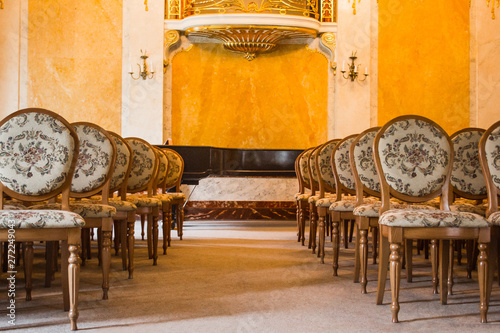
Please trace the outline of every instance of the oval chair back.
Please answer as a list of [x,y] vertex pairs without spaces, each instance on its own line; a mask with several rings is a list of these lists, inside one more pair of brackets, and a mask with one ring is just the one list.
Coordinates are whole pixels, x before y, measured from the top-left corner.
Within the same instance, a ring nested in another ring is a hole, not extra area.
[[311,181],[308,168],[308,163],[309,157],[314,147],[313,148],[309,148],[307,149],[301,154],[299,163],[300,171],[301,176],[304,188],[305,189],[311,189]]
[[488,197],[488,208],[486,213],[486,217],[498,211],[498,198],[500,195],[500,121],[495,123],[486,130],[480,141],[480,159],[481,165],[486,182]]
[[319,177],[319,182],[320,198],[324,198],[326,192],[335,193],[335,176],[333,171],[331,162],[332,152],[336,145],[341,139],[335,139],[327,142],[321,146],[316,157],[316,167],[318,171]]
[[431,120],[420,116],[401,116],[390,121],[382,127],[375,137],[374,144],[375,161],[381,187],[382,203],[381,214],[390,208],[389,200],[391,196],[410,203],[418,203],[428,201],[441,195],[441,208],[449,211],[448,199],[449,179],[452,171],[453,155],[453,147],[450,137],[440,126]]
[[48,110],[36,108],[30,108],[15,112],[3,119],[0,123],[0,179],[1,193],[23,201],[40,201],[50,199],[62,193],[63,197],[63,210],[69,210],[68,201],[70,188],[78,158],[79,146],[78,135],[70,124],[58,114]]
[[156,152],[152,145],[142,139],[134,137],[126,138],[125,139],[132,149],[133,155],[132,165],[127,185],[127,192],[134,193],[148,190],[148,195],[152,194],[153,183],[159,166],[159,160]]
[[311,181],[311,195],[315,195],[316,191],[319,191],[319,176],[316,167],[316,158],[319,151],[322,146],[321,144],[313,149],[308,159],[308,165],[309,177]]
[[171,149],[166,148],[162,148],[163,152],[165,153],[168,160],[168,171],[163,187],[163,193],[165,193],[171,188],[175,188],[175,192],[180,192],[180,186],[184,169],[184,161],[179,153]]
[[475,200],[481,200],[487,198],[486,182],[481,167],[479,159],[479,142],[485,130],[478,128],[466,128],[455,133],[450,137],[453,143],[454,155],[453,167],[450,180],[450,184],[455,195],[468,199]]
[[71,123],[79,138],[79,156],[72,183],[71,184],[71,192],[70,196],[77,198],[89,197],[102,192],[103,203],[107,202],[109,194],[110,184],[116,159],[116,145],[114,140],[109,133],[98,125],[86,122]]
[[347,137],[339,141],[332,151],[332,167],[335,177],[337,201],[341,200],[343,194],[348,194],[355,195],[356,191],[354,177],[352,173],[352,169],[350,164],[349,151],[352,144],[357,135],[358,134],[354,134]]
[[121,196],[124,201],[127,190],[127,183],[130,172],[131,171],[133,154],[132,149],[125,139],[124,139],[119,135],[113,132],[108,131],[115,143],[117,150],[117,155],[114,169],[110,185],[110,193],[113,193],[118,190]]
[[155,195],[158,188],[164,189],[165,183],[166,182],[169,169],[169,161],[167,156],[163,150],[159,148],[155,147],[157,153],[159,158],[159,167],[158,172],[155,183],[152,187]]
[[377,173],[373,153],[373,145],[374,139],[380,127],[374,127],[364,131],[355,138],[350,149],[350,157],[352,169],[356,187],[357,202],[361,204],[363,201],[363,197],[365,194],[380,198],[381,196],[380,184]]

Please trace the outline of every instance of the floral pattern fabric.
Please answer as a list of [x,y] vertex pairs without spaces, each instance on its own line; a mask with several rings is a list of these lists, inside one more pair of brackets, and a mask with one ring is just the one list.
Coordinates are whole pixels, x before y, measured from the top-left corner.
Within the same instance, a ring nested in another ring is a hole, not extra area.
[[161,207],[163,202],[159,199],[150,197],[141,197],[137,195],[129,195],[131,196],[127,196],[127,201],[128,201],[132,203],[138,207]]
[[[348,200],[350,199],[346,199],[335,202],[332,203],[329,208],[330,211],[345,212],[353,212],[353,211],[356,206],[357,202],[353,196],[352,198],[354,199]],[[370,199],[364,199],[363,202],[364,204],[374,202]]]
[[133,155],[132,167],[127,184],[127,190],[133,192],[146,186],[151,180],[153,176],[153,170],[156,160],[156,156],[152,148],[140,140],[132,138],[125,139],[132,149]]
[[500,226],[500,212],[495,212],[489,216],[488,220],[491,224],[496,226]]
[[[108,205],[114,207],[118,213],[118,211],[125,211],[127,211],[125,212],[137,210],[137,205],[136,207],[133,203],[126,201],[122,201],[121,199],[117,198],[110,198],[108,201]],[[102,200],[100,198],[96,200],[85,200],[85,202],[89,202],[95,204],[101,204]]]
[[373,142],[375,137],[377,133],[377,130],[374,130],[367,133],[361,137],[356,144],[354,148],[354,160],[356,169],[362,184],[371,190],[380,193],[381,190],[377,172],[375,166],[373,151]]
[[[353,214],[359,216],[375,218],[378,218],[380,214],[379,213],[382,204],[379,200],[379,202],[369,203],[371,204],[365,204],[358,206],[353,210]],[[390,209],[397,209],[418,210],[423,209],[432,210],[437,209],[431,206],[406,204],[394,203],[390,202]]]
[[120,187],[125,179],[131,157],[131,153],[121,138],[111,134],[115,143],[117,151],[116,160],[113,173],[110,184],[110,189],[116,189]]
[[160,184],[164,181],[167,176],[169,161],[166,155],[161,149],[157,149],[159,159],[160,159],[159,173],[158,176],[158,184]]
[[450,182],[452,186],[461,191],[473,195],[486,195],[487,192],[485,179],[480,165],[479,154],[479,142],[484,131],[472,130],[460,133],[453,138],[454,156],[453,167]]
[[465,212],[457,212],[437,210],[410,210],[405,209],[401,210],[389,210],[380,215],[379,224],[395,227],[488,227],[489,225],[488,221],[483,217],[477,214]]
[[305,194],[297,193],[295,196],[295,200],[300,201],[307,201],[311,195],[309,194]]
[[316,201],[316,206],[319,207],[330,207],[332,203],[336,202],[336,197],[334,194],[332,197],[328,197],[320,199]]
[[7,188],[20,194],[32,196],[42,195],[54,191],[66,181],[73,157],[75,144],[74,140],[65,124],[48,114],[34,112],[30,112],[13,117],[1,126],[0,131],[0,180]]
[[395,122],[386,129],[379,141],[378,150],[385,178],[391,188],[403,194],[414,196],[424,196],[440,189],[445,182],[447,170],[451,163],[450,158],[451,148],[448,141],[446,133],[442,132],[432,124],[426,121],[418,119],[406,119]]
[[309,160],[310,169],[311,173],[312,180],[316,183],[318,183],[319,182],[318,173],[316,169],[316,164],[315,162],[317,154],[318,156],[319,149],[315,149],[311,154]]
[[484,216],[486,215],[486,211],[485,207],[476,205],[468,204],[453,204],[455,205],[450,205],[450,209],[451,211],[462,212],[467,212],[474,213],[479,215]]
[[[69,204],[69,209],[70,211],[79,215],[84,218],[101,218],[112,217],[116,215],[116,209],[110,205],[106,205],[94,203],[87,201],[77,201]],[[35,205],[28,208],[30,209],[37,210],[56,210],[61,209],[61,203],[50,203],[46,204]]]
[[82,217],[75,213],[66,211],[52,210],[0,210],[0,229],[9,229],[12,222],[14,222],[14,229],[50,228],[67,228],[82,227],[86,224]]
[[107,176],[112,171],[111,161],[114,151],[111,141],[99,129],[86,125],[81,124],[74,126],[74,130],[77,132],[79,140],[79,154],[77,164],[71,186],[71,192],[83,193],[91,191],[98,188],[104,184]]
[[309,177],[308,167],[308,163],[309,157],[312,151],[312,149],[310,149],[301,155],[299,163],[300,171],[303,181],[305,186],[309,188],[311,185],[311,181]]
[[182,178],[182,159],[180,155],[176,152],[167,148],[164,152],[168,159],[168,172],[166,178],[166,189],[173,187],[178,181],[181,176]]
[[500,126],[492,131],[488,137],[486,141],[485,148],[486,157],[488,168],[490,172],[493,183],[500,191]]
[[334,155],[335,161],[335,165],[337,173],[338,174],[340,183],[350,190],[355,190],[355,183],[350,164],[349,155],[349,150],[354,138],[352,138],[342,142],[336,147]]
[[329,142],[323,146],[320,150],[318,154],[319,168],[319,175],[323,181],[331,188],[335,189],[335,177],[332,168],[331,161],[331,157],[333,150],[338,142],[339,141],[332,141],[334,142]]

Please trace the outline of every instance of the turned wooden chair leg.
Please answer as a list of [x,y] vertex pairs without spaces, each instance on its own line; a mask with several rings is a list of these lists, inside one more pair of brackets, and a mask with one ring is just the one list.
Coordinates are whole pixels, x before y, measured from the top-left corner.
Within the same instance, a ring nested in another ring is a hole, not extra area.
[[438,241],[436,240],[431,240],[431,254],[432,274],[433,293],[438,295],[438,286],[439,282],[438,275]]
[[320,210],[318,224],[319,222],[319,237],[318,254],[320,258],[321,263],[324,263],[325,249],[325,230],[326,210],[323,208],[319,208]]
[[489,296],[488,292],[489,286],[489,269],[491,269],[488,264],[488,244],[483,242],[479,241],[478,249],[479,253],[478,258],[478,275],[480,295],[480,306],[479,306],[481,317],[481,323],[487,323],[487,315],[489,304]]
[[114,244],[115,256],[118,256],[119,252],[121,236],[121,226],[120,221],[115,221],[113,222],[114,226]]
[[390,256],[390,278],[391,288],[392,304],[391,302],[392,322],[394,323],[399,323],[398,314],[400,309],[399,300],[399,295],[401,272],[400,247],[400,243],[391,243],[390,246],[391,253]]
[[349,231],[349,221],[347,220],[343,220],[343,240],[344,248],[347,249],[348,249]]
[[359,250],[361,257],[360,259],[361,263],[361,282],[360,280],[361,287],[361,291],[362,295],[367,293],[366,289],[367,283],[367,276],[368,254],[368,241],[367,237],[368,231],[369,230],[363,229],[359,231],[359,235],[360,239],[359,242],[360,252]]
[[448,287],[448,295],[453,295],[453,287],[454,283],[453,278],[454,258],[454,250],[456,246],[455,242],[454,241],[450,241],[449,258],[449,265],[447,281]]
[[355,222],[354,220],[349,220],[350,224],[349,235],[349,243],[352,242],[354,232],[354,228]]
[[383,302],[384,295],[386,282],[387,278],[387,272],[389,265],[390,249],[390,245],[387,237],[383,237],[381,232],[379,232],[380,237],[379,238],[379,267],[378,278],[377,291],[376,304],[380,306]]
[[146,228],[147,236],[148,256],[149,259],[152,259],[153,256],[152,239],[153,226],[152,221],[150,215],[152,214],[147,214],[147,224]]
[[333,230],[332,231],[332,237],[333,257],[333,265],[332,263],[333,271],[333,276],[337,276],[338,274],[338,270],[339,264],[338,266],[339,250],[340,245],[339,228],[339,222],[337,221],[332,221]]
[[143,214],[139,215],[141,216],[141,239],[144,240],[145,232],[144,233],[145,221],[145,215]]
[[33,242],[24,242],[23,245],[24,267],[25,281],[26,297],[26,301],[31,301],[32,299],[32,279],[33,257]]
[[[98,266],[102,266],[102,257],[103,251],[102,253],[103,241],[102,228],[97,228],[97,232],[98,250]],[[90,242],[88,248],[89,250],[90,248]]]
[[[129,279],[133,279],[134,265],[134,253],[135,239],[134,237],[135,219],[133,223],[129,220],[127,223],[127,231],[128,239],[127,243],[128,247],[128,261]],[[135,218],[135,213],[134,216]]]
[[149,222],[151,219],[152,223],[152,243],[153,251],[152,255],[153,261],[153,265],[157,265],[158,253],[157,254],[158,246],[158,220],[159,214],[160,213],[156,212],[152,214],[148,214],[148,225],[150,224]]
[[450,257],[450,240],[440,240],[439,249],[439,274],[441,282],[440,285],[440,301],[442,305],[447,305],[448,287],[448,281],[447,283],[449,265]]
[[111,259],[111,236],[113,224],[112,218],[103,219],[102,226],[102,266],[103,282],[102,287],[103,291],[103,295],[102,300],[108,300],[109,282],[109,275]]
[[297,205],[296,212],[297,230],[297,242],[300,242],[301,238],[300,218],[300,210],[299,203],[297,200],[296,205]]
[[127,228],[127,220],[120,220],[119,223],[120,233],[119,231],[120,237],[121,250],[122,266],[122,270],[127,270],[127,235],[128,237]]
[[372,245],[373,243],[372,250],[372,264],[376,264],[377,263],[378,247],[378,228],[376,227],[372,227]]

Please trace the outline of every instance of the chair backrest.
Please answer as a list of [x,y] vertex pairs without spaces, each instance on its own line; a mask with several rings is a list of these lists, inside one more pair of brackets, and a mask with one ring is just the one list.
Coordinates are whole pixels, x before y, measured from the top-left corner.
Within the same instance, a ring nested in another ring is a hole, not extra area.
[[463,198],[475,200],[485,199],[487,195],[486,182],[481,167],[479,159],[479,142],[485,130],[478,128],[466,128],[451,135],[451,139],[453,144],[454,154],[453,168],[450,180],[450,184],[453,190],[453,193]]
[[309,148],[304,151],[300,156],[299,166],[304,188],[307,189],[311,189],[311,181],[309,173],[308,164],[308,160],[311,153],[314,148],[313,146],[313,148]]
[[84,122],[71,123],[79,138],[79,155],[75,171],[71,185],[71,191],[70,196],[78,198],[88,197],[96,194],[102,192],[105,202],[109,194],[109,188],[116,158],[116,148],[115,141],[107,131],[95,124]]
[[356,194],[358,203],[361,203],[365,194],[377,197],[381,197],[379,180],[375,165],[375,162],[373,154],[373,145],[374,139],[380,127],[374,127],[364,131],[355,138],[350,148],[350,157],[352,169],[356,187]]
[[336,186],[337,201],[340,201],[343,194],[345,193],[353,195],[355,194],[355,182],[349,158],[350,152],[349,152],[351,145],[355,138],[356,138],[357,134],[353,134],[339,141],[332,151],[332,168],[335,176]]
[[166,155],[168,159],[168,171],[163,187],[163,193],[166,193],[167,190],[174,187],[176,192],[180,192],[180,186],[184,169],[184,161],[179,153],[171,149],[165,148],[161,148]]
[[485,131],[480,141],[480,159],[481,165],[486,182],[488,197],[488,208],[486,214],[488,216],[493,213],[498,211],[498,197],[500,194],[500,121],[495,123]]
[[424,117],[411,115],[398,117],[390,121],[381,128],[374,139],[374,149],[375,161],[381,187],[382,203],[381,213],[390,208],[389,200],[391,195],[398,199],[410,202],[424,202],[441,195],[441,209],[449,210],[448,200],[449,180],[451,173],[453,158],[453,151],[451,139],[441,127],[431,120]]
[[37,201],[49,199],[63,193],[63,209],[68,210],[68,201],[71,183],[78,158],[79,142],[76,132],[66,120],[52,111],[36,108],[28,108],[13,113],[0,121],[0,208],[2,208],[4,193],[10,197],[25,201]]
[[305,151],[302,151],[297,157],[294,163],[294,165],[296,176],[298,181],[299,189],[299,193],[303,194],[304,192],[304,186],[302,177],[300,169],[300,160]]
[[115,143],[117,150],[117,155],[113,175],[111,179],[110,188],[110,192],[112,193],[118,190],[122,196],[122,199],[125,199],[126,192],[127,190],[126,186],[132,165],[133,152],[130,146],[125,139],[124,139],[119,135],[113,132],[108,132],[112,137]]
[[152,145],[142,139],[134,137],[125,138],[125,139],[132,149],[133,154],[131,171],[127,183],[127,192],[134,193],[147,190],[149,195],[151,195],[153,186],[154,178],[157,172],[157,169],[159,165],[159,160],[156,152]]
[[153,188],[153,190],[156,194],[157,187],[163,189],[165,184],[166,179],[167,181],[167,176],[169,169],[169,162],[168,158],[166,154],[162,149],[155,147],[157,153],[159,158],[159,167]]
[[320,148],[322,147],[322,145],[318,145],[320,146],[315,147],[310,154],[308,160],[308,166],[309,176],[311,183],[311,193],[313,196],[318,189],[319,191],[319,178],[318,173],[316,167],[316,158]]
[[335,139],[327,142],[321,146],[316,157],[316,167],[318,171],[319,175],[319,183],[320,197],[323,198],[326,192],[334,193],[336,189],[335,188],[335,176],[333,171],[331,162],[332,152],[336,145],[341,139]]

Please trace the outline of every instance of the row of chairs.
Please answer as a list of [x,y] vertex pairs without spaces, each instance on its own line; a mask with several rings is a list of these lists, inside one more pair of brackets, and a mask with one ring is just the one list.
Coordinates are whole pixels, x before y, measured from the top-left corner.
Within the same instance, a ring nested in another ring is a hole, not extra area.
[[[123,138],[94,124],[86,122],[69,123],[59,115],[49,110],[31,108],[18,111],[8,116],[0,122],[0,241],[5,242],[4,270],[14,275],[18,265],[15,258],[16,243],[23,242],[24,269],[27,301],[31,299],[33,254],[33,241],[46,241],[46,287],[50,284],[57,267],[58,245],[61,240],[61,270],[63,290],[64,309],[69,312],[71,330],[77,330],[80,257],[85,258],[90,250],[89,236],[91,228],[98,228],[99,257],[103,278],[103,300],[108,298],[112,232],[115,225],[115,249],[121,244],[123,270],[128,269],[129,278],[133,278],[134,244],[134,226],[136,215],[140,215],[143,223],[147,221],[147,238],[149,259],[153,259],[153,265],[157,265],[158,231],[158,222],[161,211],[163,215],[163,254],[170,244],[171,216],[171,205],[177,205],[177,234],[182,240],[183,208],[185,197],[179,190],[184,164],[181,157],[174,150],[158,148],[139,138]],[[166,192],[173,187],[177,192]]]
[[[447,295],[452,294],[454,253],[456,248],[461,255],[463,240],[468,244],[468,276],[477,259],[479,280],[481,321],[486,322],[495,264],[500,267],[498,248],[500,217],[498,210],[498,197],[500,189],[500,121],[487,130],[476,128],[464,129],[450,136],[436,123],[426,118],[417,116],[403,116],[394,119],[383,126],[368,129],[360,134],[329,141],[319,146],[305,150],[296,160],[296,170],[300,192],[296,194],[298,239],[304,246],[305,236],[305,220],[310,217],[309,246],[314,254],[318,236],[318,257],[324,262],[325,235],[331,233],[333,248],[333,274],[337,276],[340,241],[339,225],[344,225],[343,237],[346,248],[351,229],[356,224],[354,282],[361,282],[361,292],[366,294],[368,247],[368,231],[372,229],[373,259],[375,264],[378,249],[380,259],[377,292],[377,304],[382,304],[388,267],[390,262],[392,322],[398,322],[401,267],[405,260],[407,279],[411,282],[413,239],[431,243],[432,280],[434,293],[438,293],[438,285],[442,304],[447,304]],[[473,242],[478,243],[478,252],[474,253]],[[399,253],[403,247],[405,256]]]

